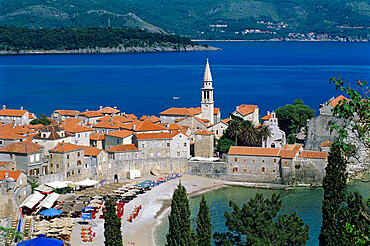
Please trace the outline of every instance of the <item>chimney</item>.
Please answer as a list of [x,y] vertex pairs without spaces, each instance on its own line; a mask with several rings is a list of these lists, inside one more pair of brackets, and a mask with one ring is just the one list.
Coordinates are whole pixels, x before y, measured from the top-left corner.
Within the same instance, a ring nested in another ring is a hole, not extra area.
[[270,115],[270,111],[267,111],[267,115]]
[[89,110],[87,108],[85,112],[88,112]]
[[3,105],[3,109],[6,109],[6,105]]
[[103,106],[99,106],[99,109],[102,110]]
[[117,106],[114,106],[114,109],[117,109]]
[[134,125],[132,127],[133,131],[135,131],[135,128],[136,124],[132,124]]
[[23,110],[23,106],[21,106],[20,109]]

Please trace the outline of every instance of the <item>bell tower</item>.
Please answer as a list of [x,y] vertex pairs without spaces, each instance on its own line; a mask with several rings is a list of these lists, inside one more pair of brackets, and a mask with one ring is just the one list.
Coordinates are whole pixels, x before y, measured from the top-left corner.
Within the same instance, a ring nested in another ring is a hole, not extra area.
[[214,124],[214,109],[213,92],[214,88],[212,86],[212,77],[209,64],[208,57],[207,59],[203,79],[202,97],[201,106],[201,118],[209,120],[212,125]]

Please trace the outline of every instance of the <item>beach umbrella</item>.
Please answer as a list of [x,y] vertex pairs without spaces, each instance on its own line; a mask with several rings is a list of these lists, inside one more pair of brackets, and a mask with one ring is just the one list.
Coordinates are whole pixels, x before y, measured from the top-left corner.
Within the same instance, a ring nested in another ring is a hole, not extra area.
[[44,237],[36,237],[38,238],[30,239],[31,240],[22,241],[22,242],[17,244],[17,246],[63,246],[64,244],[65,243],[61,240]]
[[44,216],[56,216],[61,214],[62,212],[63,214],[63,211],[51,208],[51,209],[46,210],[41,212],[40,214]]

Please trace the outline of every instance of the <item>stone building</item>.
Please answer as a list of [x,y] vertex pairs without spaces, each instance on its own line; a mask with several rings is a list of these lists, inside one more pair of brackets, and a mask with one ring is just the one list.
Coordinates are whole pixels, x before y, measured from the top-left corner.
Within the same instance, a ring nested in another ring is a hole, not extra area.
[[51,115],[51,120],[53,120],[57,123],[61,122],[59,121],[64,121],[69,118],[76,118],[76,114],[77,116],[80,112],[76,110],[55,110]]
[[132,131],[124,130],[119,130],[121,131],[117,131],[111,132],[105,135],[105,149],[108,149],[117,145],[121,145],[130,144],[132,143],[132,138],[134,133]]
[[0,132],[0,147],[3,147],[9,144],[17,142],[25,141],[26,139],[26,137],[22,135],[17,134],[10,132]]
[[0,170],[16,170],[16,166],[15,161],[0,161]]
[[225,130],[227,129],[229,125],[228,123],[230,119],[225,119],[227,120],[222,120],[217,123],[216,123],[213,125],[208,126],[207,131],[213,132],[216,139],[218,139],[223,135]]
[[100,149],[104,149],[105,147],[105,134],[101,133],[92,133],[90,136],[90,146],[99,148]]
[[76,115],[77,120],[78,119],[82,119],[85,125],[93,125],[97,124],[97,120],[103,117],[104,115],[101,113],[97,111],[86,111]]
[[268,126],[268,128],[270,131],[270,136],[267,137],[266,141],[262,141],[262,147],[273,148],[284,148],[286,141],[285,132],[280,129],[278,125],[278,119],[276,116],[275,112],[270,113],[269,111],[266,116],[262,117],[261,120],[262,120],[264,125]]
[[201,109],[199,108],[176,108],[172,107],[160,113],[159,112],[161,122],[164,123],[172,124],[176,122],[176,120],[182,119],[191,116],[195,116],[199,117],[201,114]]
[[207,130],[208,124],[203,120],[198,117],[194,116],[191,116],[187,117],[177,120],[176,123],[181,126],[185,126],[189,127],[191,134],[190,132],[190,136],[191,142],[194,142],[194,134],[199,131],[202,131]]
[[214,156],[214,134],[211,132],[204,130],[195,133],[194,146],[194,156],[197,157],[210,157]]
[[84,165],[83,167],[84,159],[84,147],[75,145],[70,143],[60,143],[54,148],[49,150],[49,165],[48,169],[50,174],[56,173],[60,172],[64,174],[65,180],[74,181],[74,182],[83,180],[87,178],[87,174],[83,171]]
[[108,153],[104,150],[89,146],[83,146],[84,148],[84,167],[83,172],[85,173],[86,177],[99,180],[105,179],[105,174],[109,171],[108,168]]
[[41,175],[47,173],[47,168],[46,163],[43,162],[42,158],[42,154],[44,147],[40,145],[33,143],[29,141],[19,142],[10,144],[0,149],[0,161],[8,161],[15,162],[16,170],[21,171],[28,175],[37,175],[35,176]]
[[72,143],[76,145],[81,145],[88,146],[90,143],[90,135],[95,131],[92,128],[81,125],[70,125],[66,124],[64,125],[63,126],[64,130],[69,134],[74,136]]
[[259,119],[259,109],[257,105],[239,105],[241,106],[237,106],[235,111],[232,114],[239,117],[243,118],[243,120],[250,121],[252,122],[254,126],[258,126],[260,124]]
[[30,120],[30,113],[26,110],[24,110],[22,106],[20,110],[14,109],[6,109],[6,107],[4,104],[2,110],[0,110],[0,121],[6,124],[10,124],[14,123],[16,125],[22,125],[29,124]]

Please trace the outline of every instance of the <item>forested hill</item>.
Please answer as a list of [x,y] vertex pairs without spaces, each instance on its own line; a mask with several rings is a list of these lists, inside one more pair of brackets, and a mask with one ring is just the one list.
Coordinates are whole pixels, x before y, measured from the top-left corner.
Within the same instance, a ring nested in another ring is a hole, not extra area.
[[128,27],[146,30],[153,32],[164,32],[179,35],[183,35],[195,39],[277,39],[281,38],[290,39],[347,39],[352,40],[369,38],[370,4],[368,0],[234,0],[97,0],[34,0],[30,1],[16,0],[0,0],[0,24],[19,26],[37,29],[42,28],[72,27],[81,26],[110,27]]
[[210,47],[200,46],[189,39],[189,38],[158,33],[149,33],[151,32],[136,29],[122,28],[79,27],[72,28],[36,29],[34,30],[21,27],[4,26],[0,26],[0,53],[4,54],[22,51],[22,54],[27,53],[50,51],[53,53],[69,53],[74,50],[74,53],[102,53],[125,52],[143,52],[166,51],[203,50]]

